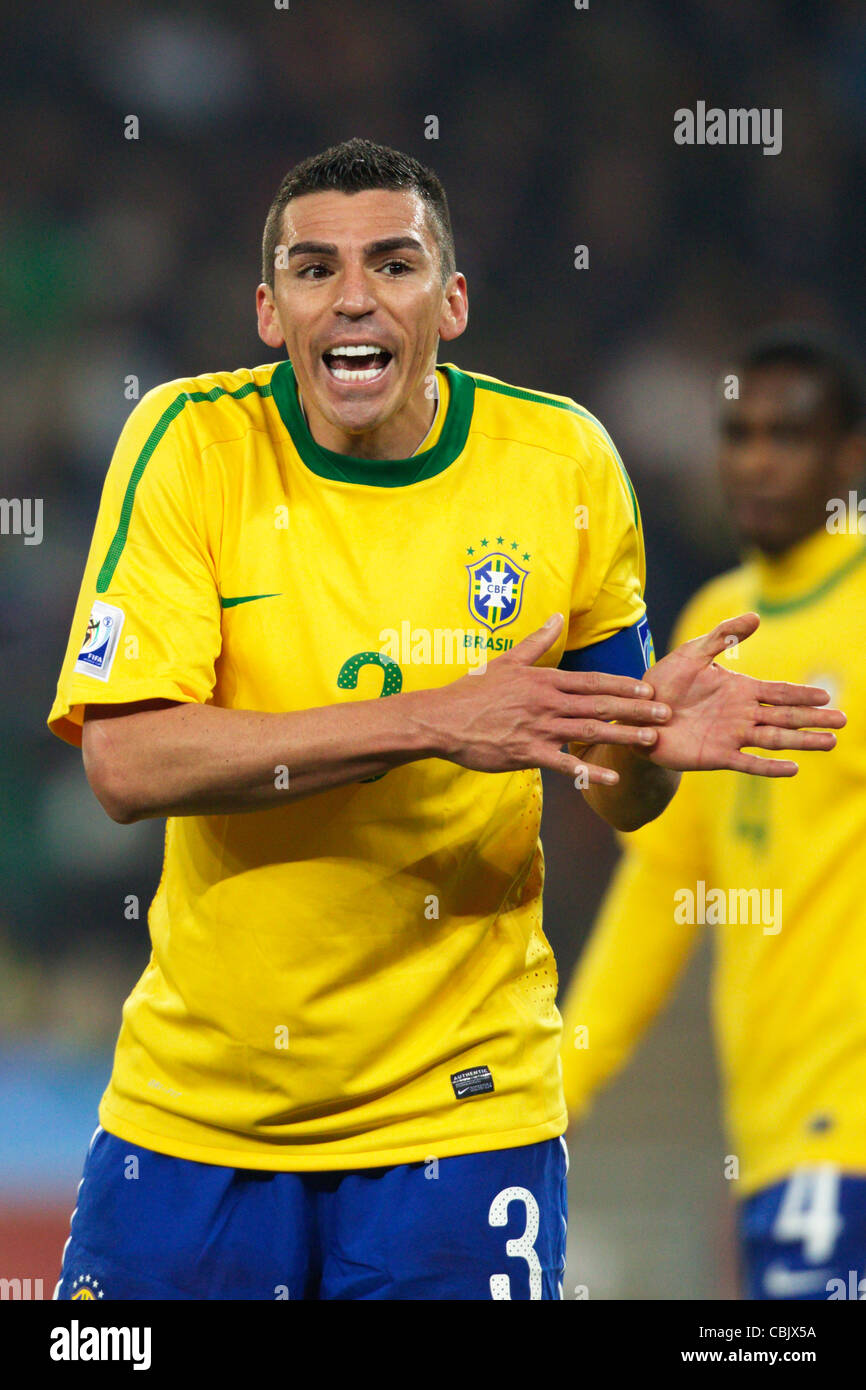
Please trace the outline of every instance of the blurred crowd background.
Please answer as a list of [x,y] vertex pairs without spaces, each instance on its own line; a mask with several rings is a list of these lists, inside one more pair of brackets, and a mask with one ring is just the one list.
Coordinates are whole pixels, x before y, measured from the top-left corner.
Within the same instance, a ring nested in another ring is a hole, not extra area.
[[[131,403],[123,389],[132,374],[143,392],[166,379],[270,361],[253,317],[263,219],[281,176],[300,158],[356,133],[406,150],[437,169],[449,195],[459,261],[470,285],[470,329],[442,358],[526,387],[570,395],[600,415],[618,444],[641,502],[648,547],[647,599],[658,651],[663,649],[678,608],[702,581],[737,559],[712,471],[721,378],[743,337],[771,319],[809,318],[858,336],[865,316],[866,7],[854,0],[824,6],[730,0],[595,0],[582,12],[565,0],[441,0],[434,6],[391,0],[167,5],[88,3],[4,8],[2,112],[5,151],[0,209],[0,394],[3,496],[44,499],[44,541],[0,536],[2,775],[0,782],[0,1272],[53,1276],[126,994],[147,959],[146,908],[158,879],[162,825],[113,826],[90,795],[77,757],[45,728],[105,469]],[[570,1286],[589,1281],[592,1297],[729,1298],[734,1288],[713,1079],[703,1006],[705,963],[699,956],[669,1016],[636,1066],[607,1094],[573,1146]],[[566,785],[548,781],[543,837],[548,861],[547,928],[566,981],[614,862],[614,840]],[[681,147],[673,139],[675,109],[707,105],[783,108],[783,152],[772,158],[754,147]],[[589,269],[574,269],[575,246],[588,246]],[[139,139],[124,138],[127,116],[138,116]]]

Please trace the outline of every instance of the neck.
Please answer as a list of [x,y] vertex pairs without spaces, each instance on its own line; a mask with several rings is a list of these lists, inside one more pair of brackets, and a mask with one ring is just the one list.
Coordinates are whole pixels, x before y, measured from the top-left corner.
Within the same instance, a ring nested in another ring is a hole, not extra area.
[[852,539],[857,543],[858,537],[829,531],[823,519],[821,524],[777,550],[767,550],[758,548],[755,552],[764,566],[771,568],[786,568],[806,556],[821,556],[830,565],[849,546]]
[[430,398],[425,384],[397,415],[370,431],[352,431],[332,424],[314,405],[308,410],[298,386],[298,401],[311,435],[317,444],[336,453],[362,459],[381,460],[408,458],[416,452],[429,434],[435,420],[438,403],[438,388]]

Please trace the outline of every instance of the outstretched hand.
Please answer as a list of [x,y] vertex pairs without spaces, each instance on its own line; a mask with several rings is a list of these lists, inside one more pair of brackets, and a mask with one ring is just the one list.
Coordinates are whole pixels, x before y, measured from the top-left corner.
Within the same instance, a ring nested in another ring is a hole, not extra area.
[[767,777],[791,777],[799,771],[796,762],[744,753],[743,749],[830,751],[837,741],[831,730],[844,727],[847,718],[841,711],[825,708],[831,696],[820,688],[752,678],[715,664],[715,657],[753,634],[761,623],[758,614],[747,613],[718,624],[710,633],[682,644],[648,671],[643,680],[651,682],[655,699],[671,707],[671,717],[659,727],[653,747],[640,751],[654,763],[679,771],[726,769]]

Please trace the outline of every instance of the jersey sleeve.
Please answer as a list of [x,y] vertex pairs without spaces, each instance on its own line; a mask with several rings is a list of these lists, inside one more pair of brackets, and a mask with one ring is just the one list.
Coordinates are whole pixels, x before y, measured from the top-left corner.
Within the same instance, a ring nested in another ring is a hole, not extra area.
[[[585,429],[585,445],[581,473],[581,500],[574,519],[579,532],[580,549],[562,665],[567,669],[607,669],[602,665],[582,665],[575,653],[598,647],[595,657],[604,654],[618,661],[633,644],[627,639],[620,639],[621,651],[600,647],[625,629],[634,629],[642,651],[648,658],[638,675],[651,663],[651,640],[648,633],[636,632],[647,611],[643,595],[645,583],[645,548],[640,513],[632,485],[611,439],[599,423],[590,417]],[[628,655],[628,674],[632,674],[633,656]]]
[[54,733],[71,743],[80,745],[84,706],[163,698],[181,702],[206,702],[214,689],[216,660],[221,646],[221,612],[216,569],[207,533],[199,451],[189,420],[189,398],[181,383],[170,383],[148,393],[134,409],[122,430],[107,474],[55,698],[47,723]]

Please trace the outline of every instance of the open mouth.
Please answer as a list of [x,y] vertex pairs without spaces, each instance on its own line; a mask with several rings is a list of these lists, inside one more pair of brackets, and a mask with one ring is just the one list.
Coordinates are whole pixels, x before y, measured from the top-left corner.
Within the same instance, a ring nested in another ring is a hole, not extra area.
[[392,357],[390,351],[376,344],[341,345],[323,353],[323,363],[333,379],[341,382],[360,383],[375,381],[385,371]]

